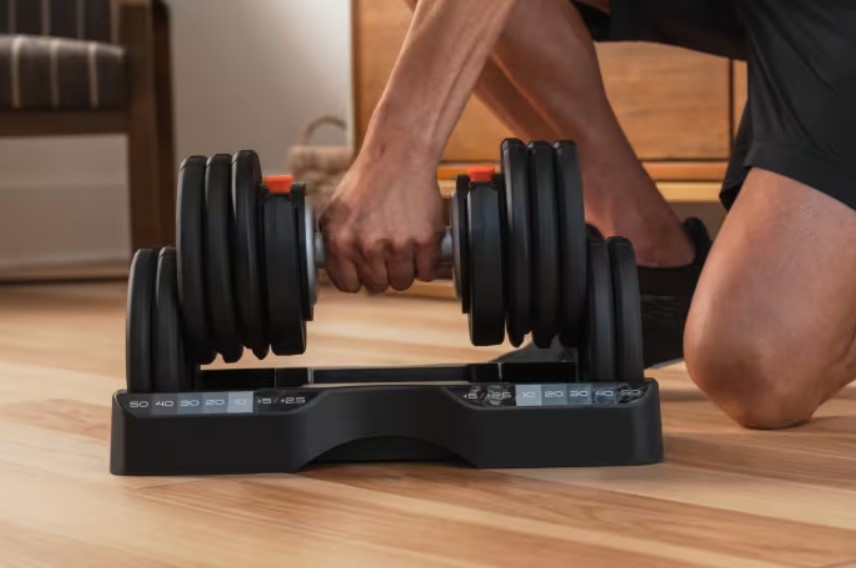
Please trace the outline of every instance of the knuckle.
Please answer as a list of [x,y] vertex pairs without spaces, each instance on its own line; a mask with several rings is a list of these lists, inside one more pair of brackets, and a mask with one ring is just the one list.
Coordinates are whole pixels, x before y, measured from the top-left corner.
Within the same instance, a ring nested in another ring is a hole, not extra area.
[[337,230],[339,231],[334,231],[329,234],[326,241],[327,245],[331,252],[336,253],[341,253],[352,248],[354,237],[350,231],[344,230]]
[[414,236],[414,241],[417,246],[421,249],[428,248],[435,244],[437,237],[435,232],[429,228],[425,228],[427,229],[422,229],[416,232]]
[[364,254],[369,257],[382,257],[384,254],[389,244],[388,240],[382,236],[377,234],[369,234],[364,236],[361,242],[361,248]]
[[415,242],[411,238],[404,236],[398,236],[390,240],[390,247],[393,253],[397,256],[407,256],[412,249]]

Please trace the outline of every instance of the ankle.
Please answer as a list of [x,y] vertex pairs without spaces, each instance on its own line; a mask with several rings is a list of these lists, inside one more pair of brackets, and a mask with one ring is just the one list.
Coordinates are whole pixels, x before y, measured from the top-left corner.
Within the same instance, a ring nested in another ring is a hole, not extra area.
[[684,227],[668,204],[654,188],[654,195],[640,199],[646,192],[643,187],[638,187],[638,192],[628,193],[623,199],[613,198],[603,207],[593,207],[589,209],[589,221],[593,224],[606,236],[620,235],[630,240],[633,244],[637,262],[641,266],[659,268],[684,266],[692,263],[696,255],[695,244],[691,236]]
[[638,161],[632,161],[613,168],[592,168],[584,171],[584,186],[586,190],[586,211],[588,220],[607,236],[618,235],[626,237],[633,243],[637,261],[640,266],[657,267],[677,267],[692,263],[696,254],[694,241],[684,228],[676,215]]
[[579,139],[587,219],[605,235],[622,235],[633,243],[638,265],[650,267],[678,267],[693,263],[696,253],[695,244],[636,156],[620,129],[601,128],[592,130],[581,129]]
[[696,255],[695,244],[681,224],[675,218],[673,222],[640,224],[636,227],[630,226],[625,227],[623,235],[633,243],[638,265],[653,268],[679,267],[691,264],[694,260]]

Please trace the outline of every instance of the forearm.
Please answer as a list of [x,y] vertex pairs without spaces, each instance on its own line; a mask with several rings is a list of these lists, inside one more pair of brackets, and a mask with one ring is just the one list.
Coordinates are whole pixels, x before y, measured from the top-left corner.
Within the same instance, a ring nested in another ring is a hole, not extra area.
[[379,159],[391,153],[404,158],[412,156],[422,160],[438,161],[446,142],[462,111],[489,55],[504,26],[514,0],[421,0],[414,13],[410,28],[383,94],[368,126],[361,154],[369,159]]

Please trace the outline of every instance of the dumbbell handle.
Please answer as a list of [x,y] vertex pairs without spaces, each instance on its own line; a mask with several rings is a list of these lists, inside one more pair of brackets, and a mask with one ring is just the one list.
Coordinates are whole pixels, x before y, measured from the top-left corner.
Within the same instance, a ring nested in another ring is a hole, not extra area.
[[[451,265],[453,262],[453,243],[451,229],[448,227],[444,229],[443,235],[441,240],[439,265]],[[314,236],[314,241],[315,263],[317,268],[323,268],[325,265],[325,248],[322,234],[316,232]]]
[[[305,222],[304,226],[308,232],[313,234],[313,251],[306,250],[306,254],[311,254],[314,268],[323,268],[325,264],[325,249],[323,237],[321,233],[313,231],[315,220],[311,202],[307,202],[304,208]],[[264,177],[263,184],[270,193],[290,193],[294,180],[291,175],[273,175]],[[446,227],[441,238],[440,257],[438,262],[440,266],[454,265],[452,227]],[[493,178],[494,170],[491,166],[486,169],[482,167],[472,167],[468,169],[468,173],[472,179],[480,179],[485,182]]]

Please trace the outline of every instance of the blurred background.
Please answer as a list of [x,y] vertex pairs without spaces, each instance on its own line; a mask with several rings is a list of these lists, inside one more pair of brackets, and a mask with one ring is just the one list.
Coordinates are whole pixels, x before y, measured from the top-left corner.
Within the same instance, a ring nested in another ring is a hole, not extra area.
[[[249,148],[257,150],[267,173],[295,172],[317,183],[310,189],[320,201],[332,188],[364,131],[405,32],[410,13],[403,2],[382,0],[63,0],[0,0],[0,73],[7,72],[18,81],[7,100],[0,96],[0,280],[109,276],[123,276],[133,247],[171,242],[175,170],[183,157]],[[681,215],[701,215],[715,231],[723,215],[716,196],[745,94],[744,68],[732,61],[661,46],[616,44],[598,47],[609,96],[638,154]],[[511,134],[476,101],[472,101],[448,146],[438,174],[446,194],[455,175],[468,163],[497,161],[500,138]],[[74,100],[75,64],[96,66],[99,97]],[[342,120],[344,127],[324,123],[303,141],[300,134],[314,119],[325,116]]]
[[[171,89],[174,141],[174,169],[185,156],[250,149],[258,151],[265,169],[273,173],[286,171],[286,149],[296,141],[302,127],[312,118],[326,113],[347,118],[351,97],[349,0],[170,0],[164,3],[167,10],[171,48]],[[128,136],[121,134],[58,136],[50,132],[27,131],[27,120],[41,124],[43,114],[84,113],[79,129],[93,128],[99,113],[91,110],[18,109],[10,111],[0,108],[0,275],[113,273],[126,265],[131,251]],[[319,128],[314,139],[321,143],[345,144],[347,133],[335,128]],[[12,120],[24,136],[7,136]],[[11,0],[0,0],[2,14]],[[131,87],[128,95],[146,96]],[[133,54],[128,53],[125,64],[133,65]],[[114,7],[128,3],[123,0],[115,0]],[[9,111],[25,116],[9,117]]]

